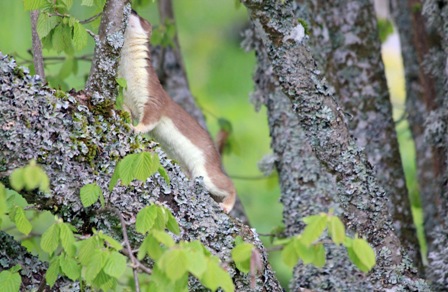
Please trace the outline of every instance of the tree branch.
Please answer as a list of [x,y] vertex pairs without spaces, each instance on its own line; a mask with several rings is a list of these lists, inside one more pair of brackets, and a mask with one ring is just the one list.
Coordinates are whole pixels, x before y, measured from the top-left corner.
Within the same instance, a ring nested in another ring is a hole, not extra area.
[[36,74],[40,76],[41,80],[44,82],[46,82],[42,52],[42,47],[40,39],[37,32],[37,22],[39,15],[39,10],[35,10],[30,12],[31,23],[32,39],[32,46],[34,66]]
[[126,21],[131,9],[130,4],[130,0],[107,0],[102,15],[98,36],[95,37],[95,43],[96,43],[92,65],[88,79],[85,87],[88,92],[98,92],[109,98],[116,96],[116,71],[118,64],[118,59],[120,50],[123,44],[123,38]]

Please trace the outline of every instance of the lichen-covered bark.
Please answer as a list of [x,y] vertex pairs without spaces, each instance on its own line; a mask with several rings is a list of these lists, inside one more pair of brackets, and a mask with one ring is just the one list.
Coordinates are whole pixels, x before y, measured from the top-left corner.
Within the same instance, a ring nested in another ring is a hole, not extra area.
[[406,110],[411,131],[415,143],[416,155],[416,166],[419,191],[424,213],[424,225],[429,245],[431,246],[433,239],[429,232],[438,224],[436,211],[441,192],[441,181],[443,172],[443,153],[429,143],[425,137],[425,121],[431,111],[436,108],[436,99],[437,77],[427,73],[425,66],[425,59],[430,57],[430,52],[435,50],[440,51],[440,39],[434,32],[426,29],[425,20],[421,12],[422,1],[416,0],[392,1],[392,14],[399,33],[405,73],[406,95]]
[[[337,189],[335,178],[326,171],[315,156],[299,123],[298,117],[292,109],[291,101],[282,91],[275,77],[272,73],[273,69],[260,39],[257,39],[252,30],[247,30],[245,43],[246,49],[251,48],[256,51],[258,67],[254,77],[256,89],[252,96],[252,100],[266,105],[267,109],[270,128],[271,146],[274,152],[274,160],[279,176],[281,191],[281,201],[283,205],[283,221],[285,225],[285,236],[293,236],[303,231],[304,224],[301,220],[304,216],[314,215],[320,212],[327,212],[331,208],[335,208],[336,214],[340,215],[340,209],[334,199]],[[326,257],[327,263],[323,268],[319,269],[311,265],[304,265],[300,263],[294,268],[294,277],[290,284],[290,291],[298,291],[303,287],[328,291],[332,290],[349,291],[355,286],[365,291],[371,289],[371,284],[365,281],[365,277],[349,260],[344,248],[329,244],[326,247]]]
[[[433,42],[424,57],[423,65],[425,72],[433,78],[436,98],[434,102],[435,106],[426,118],[424,126],[426,140],[435,153],[436,164],[435,179],[436,186],[428,197],[422,201],[429,206],[424,206],[425,216],[425,230],[428,240],[429,264],[426,270],[427,279],[436,291],[446,291],[448,287],[448,176],[448,106],[448,5],[447,1],[424,0],[423,4],[422,13],[426,21],[426,29],[431,32],[431,42],[436,36],[440,41],[440,46]],[[422,44],[413,43],[420,49]]]
[[357,145],[364,149],[368,159],[373,167],[379,182],[388,191],[394,226],[404,246],[416,265],[421,267],[421,258],[410,206],[392,113],[392,108],[381,55],[381,46],[378,36],[376,19],[373,4],[370,0],[336,1],[314,0],[306,0],[311,15],[310,20],[310,40],[314,47],[313,54],[321,67],[329,83],[334,87],[338,101],[348,116],[347,120],[349,131],[356,139]]
[[89,76],[85,87],[88,92],[99,92],[103,95],[110,98],[116,95],[116,70],[118,66],[118,57],[124,41],[123,37],[126,21],[131,9],[130,0],[107,0],[103,11],[98,34],[95,39],[95,47],[94,56]]
[[[79,190],[84,184],[95,182],[101,187],[109,205],[118,209],[129,222],[133,221],[138,211],[147,204],[158,201],[172,210],[182,229],[180,239],[189,240],[198,239],[213,253],[228,263],[226,267],[239,291],[253,291],[250,287],[250,277],[237,271],[230,262],[230,251],[234,244],[234,236],[241,235],[246,241],[254,243],[260,250],[265,269],[257,278],[255,291],[282,291],[267,261],[267,256],[257,235],[250,229],[239,221],[225,215],[205,190],[200,180],[191,182],[184,176],[179,167],[168,160],[163,152],[141,136],[130,134],[129,128],[107,99],[95,93],[90,99],[81,101],[43,86],[38,80],[16,66],[15,62],[0,54],[0,180],[8,185],[7,177],[13,169],[27,164],[29,160],[36,159],[49,175],[52,193],[49,197],[39,193],[29,193],[25,195],[29,202],[36,204],[36,208],[49,210],[73,225],[84,234],[89,234],[92,228],[102,230],[117,238],[121,238],[121,231],[116,229],[117,218],[109,212],[98,212],[99,205],[84,209],[79,201]],[[158,173],[144,183],[134,181],[129,187],[117,186],[112,192],[108,192],[108,184],[118,159],[134,151],[156,151],[161,158],[161,164],[167,171],[172,183],[168,186]],[[19,243],[9,240],[1,243],[0,262],[5,269],[19,263],[32,268],[43,264],[19,248]],[[37,288],[38,283],[30,277],[41,279],[45,269],[34,269],[32,273],[22,272],[22,277],[26,283],[30,283],[27,289]],[[7,249],[15,249],[19,254],[13,258],[5,258]],[[192,281],[190,291],[200,291],[204,289],[199,283]],[[140,239],[130,229],[130,238],[137,248]],[[57,288],[66,285],[68,281],[59,279]]]
[[[377,255],[377,266],[363,280],[374,290],[397,289],[405,289],[426,291],[428,288],[424,281],[417,278],[415,269],[402,248],[398,236],[394,233],[392,221],[388,211],[387,195],[376,179],[374,172],[363,153],[359,149],[349,132],[344,121],[344,115],[324,81],[311,54],[306,38],[300,38],[301,24],[297,23],[292,12],[291,0],[282,1],[270,0],[246,0],[242,1],[247,7],[257,36],[261,39],[273,68],[273,73],[277,78],[284,94],[289,97],[298,116],[300,125],[303,129],[309,143],[315,154],[327,171],[335,175],[337,182],[336,199],[341,207],[343,217],[350,232],[356,232],[367,239],[375,248]],[[305,288],[321,289],[313,286]]]

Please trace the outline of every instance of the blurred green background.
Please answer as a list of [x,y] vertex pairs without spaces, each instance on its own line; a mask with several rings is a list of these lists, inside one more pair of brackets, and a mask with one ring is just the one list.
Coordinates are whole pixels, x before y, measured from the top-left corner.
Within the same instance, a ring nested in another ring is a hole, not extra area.
[[[249,101],[249,96],[254,87],[252,77],[255,67],[254,52],[246,53],[240,47],[242,29],[248,24],[247,13],[243,6],[237,8],[233,0],[204,0],[186,1],[174,0],[174,5],[178,32],[183,55],[192,91],[204,113],[212,136],[219,130],[218,118],[226,118],[233,124],[232,151],[223,157],[226,170],[232,176],[259,177],[261,174],[257,167],[257,162],[265,155],[271,152],[269,146],[270,140],[265,109],[257,114]],[[274,228],[281,225],[282,207],[278,202],[280,192],[276,176],[264,179],[234,179],[240,197],[245,207],[252,226],[260,233],[268,233]],[[29,16],[24,10],[22,1],[0,1],[0,24],[4,29],[0,30],[0,51],[15,56],[19,64],[30,66],[31,55],[27,52],[31,47],[31,38]],[[383,49],[384,57],[395,110],[395,119],[403,114],[404,86],[402,66],[398,48]],[[412,140],[405,122],[400,122],[397,127],[406,175],[413,199],[414,213],[421,224],[421,210],[418,203],[418,192],[414,177],[415,173],[414,152]],[[71,88],[82,89],[90,67],[90,62],[78,61],[76,73],[69,76],[62,85],[63,89]],[[271,261],[285,289],[292,272],[281,263],[278,251],[271,254]],[[158,26],[157,7],[153,4],[136,7],[139,14],[151,21],[153,25]],[[74,1],[73,14],[80,19],[85,19],[95,14],[92,9],[80,6],[80,1]],[[46,68],[46,74],[55,76],[59,74],[63,61],[50,61]],[[93,41],[89,38],[88,47],[76,55],[93,54]],[[55,52],[43,51],[45,56],[64,56]],[[53,78],[53,84],[58,84],[57,78]]]

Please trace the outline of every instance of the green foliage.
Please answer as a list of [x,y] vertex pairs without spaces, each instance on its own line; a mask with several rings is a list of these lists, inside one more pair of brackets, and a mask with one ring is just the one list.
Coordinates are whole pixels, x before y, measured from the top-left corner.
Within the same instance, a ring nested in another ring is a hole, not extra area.
[[24,6],[25,10],[29,11],[32,10],[36,10],[50,6],[49,5],[49,1],[45,0],[24,0]]
[[394,29],[394,27],[392,22],[388,19],[378,19],[377,23],[380,41],[381,41],[383,44],[392,33],[393,35]]
[[80,189],[80,193],[81,201],[84,207],[88,207],[94,204],[99,198],[102,193],[101,189],[96,183],[93,183],[85,185]]
[[235,246],[232,250],[231,254],[232,258],[235,263],[236,267],[241,271],[247,274],[250,270],[251,261],[252,253],[253,249],[255,248],[253,244],[247,243],[242,241],[241,237],[238,236],[235,240]]
[[[158,155],[154,153],[144,152],[139,153],[130,154],[125,157],[120,161],[118,163],[114,171],[113,175],[109,184],[109,190],[112,191],[120,178],[122,184],[126,186],[135,179],[145,182],[144,181],[156,172],[160,172],[161,167]],[[161,173],[162,177],[165,174]]]
[[10,176],[10,184],[15,190],[20,191],[23,189],[30,191],[37,188],[43,192],[49,192],[49,179],[41,167],[36,164],[35,160],[32,160],[27,166],[14,170]]
[[[26,10],[40,10],[39,17],[37,23],[37,31],[42,43],[44,49],[56,51],[58,53],[64,52],[66,56],[63,66],[58,75],[51,75],[47,74],[48,81],[54,86],[59,85],[69,86],[63,81],[72,73],[76,74],[78,69],[77,59],[74,57],[75,52],[79,52],[87,46],[88,38],[88,33],[85,25],[81,21],[70,14],[70,10],[75,2],[72,0],[24,0],[24,6]],[[87,6],[96,6],[96,13],[102,10],[106,0],[83,0],[80,5]]]
[[3,292],[16,292],[20,290],[21,280],[20,274],[17,272],[22,268],[18,265],[15,266],[11,268],[11,269],[0,272],[0,286]]
[[[323,213],[303,218],[303,220],[307,225],[302,233],[293,237],[279,240],[276,244],[283,245],[282,256],[283,262],[292,269],[300,259],[305,264],[312,264],[317,267],[323,267],[325,263],[325,249],[323,245],[319,240],[323,235],[325,230],[328,230],[328,233],[335,244],[343,244],[347,249],[350,260],[362,271],[367,273],[373,268],[376,262],[376,258],[375,253],[366,240],[358,238],[357,236],[353,239],[345,235],[345,228],[340,219],[332,214],[332,210],[327,214]],[[247,271],[247,267],[244,266],[241,268],[237,266],[242,272]],[[237,245],[234,250],[242,249],[241,245]],[[235,258],[233,258],[236,263],[237,261]]]
[[371,270],[375,264],[376,258],[375,254],[373,250],[364,239],[357,238],[357,236],[353,239],[347,237],[344,244],[347,248],[349,257],[354,264],[363,272],[367,272]]
[[25,212],[23,208],[18,206],[14,206],[16,207],[11,210],[10,211],[10,217],[11,221],[15,223],[18,230],[24,234],[27,235],[29,234],[32,228],[32,226],[30,222],[27,218],[25,214]]
[[[120,242],[101,231],[93,230],[93,234],[86,238],[80,236],[74,227],[58,218],[53,218],[53,223],[40,234],[34,228],[28,217],[24,208],[29,206],[20,194],[6,188],[0,183],[0,222],[8,218],[18,231],[28,235],[33,231],[31,238],[37,239],[38,245],[29,238],[22,241],[23,245],[27,247],[30,252],[47,255],[39,258],[45,259],[50,263],[45,275],[46,283],[52,288],[59,276],[65,276],[73,281],[81,281],[93,289],[108,290],[115,290],[120,283],[128,283],[122,278],[131,279],[131,273],[125,273],[132,260],[122,253],[123,247]],[[176,235],[180,235],[180,228],[172,213],[165,206],[151,205],[142,209],[137,215],[135,230],[145,235],[137,255],[139,261],[148,255],[155,263],[153,271],[150,276],[150,281],[142,284],[147,291],[188,291],[188,274],[196,276],[207,289],[216,290],[220,287],[225,291],[235,291],[231,278],[221,266],[219,259],[211,255],[199,241],[176,243],[167,230]],[[40,177],[47,175],[34,162],[30,165],[12,172],[10,180],[22,188],[32,189],[40,186],[41,180],[30,180],[25,177],[31,174]],[[149,176],[144,170],[150,168],[152,172],[158,169],[151,165],[153,157],[148,153],[142,153],[132,156],[122,164],[125,171],[129,171],[131,164],[134,169],[133,175],[142,181]],[[16,268],[0,273],[0,286],[6,291],[19,291],[21,280]],[[81,188],[80,193],[84,208],[90,206],[101,197],[101,188],[95,184],[88,184]],[[0,231],[11,232],[9,228]],[[242,242],[242,246],[248,245]]]
[[169,19],[166,19],[165,23],[158,26],[154,28],[152,33],[151,40],[151,44],[156,45],[160,45],[163,47],[175,47],[174,40],[176,33],[176,28],[173,21]]

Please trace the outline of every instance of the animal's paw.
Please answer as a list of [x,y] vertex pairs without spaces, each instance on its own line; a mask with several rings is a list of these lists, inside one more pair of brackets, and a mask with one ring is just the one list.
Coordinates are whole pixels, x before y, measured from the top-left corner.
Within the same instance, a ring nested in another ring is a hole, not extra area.
[[230,206],[224,203],[219,203],[219,205],[223,210],[226,214],[230,213],[231,209],[232,211],[233,205],[234,204],[230,205]]

